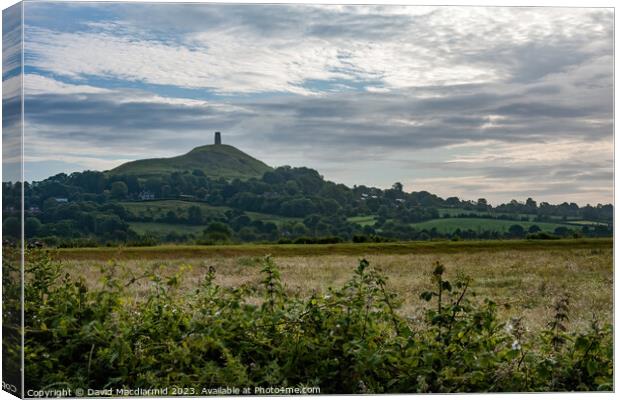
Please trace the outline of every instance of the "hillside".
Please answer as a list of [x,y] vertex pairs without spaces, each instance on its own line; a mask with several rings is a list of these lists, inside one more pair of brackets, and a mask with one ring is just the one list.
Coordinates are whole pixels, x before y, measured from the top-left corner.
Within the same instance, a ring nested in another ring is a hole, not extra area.
[[260,178],[265,172],[273,170],[269,166],[234,147],[229,145],[208,145],[197,147],[184,155],[168,158],[158,158],[138,160],[126,163],[109,171],[108,174],[127,175],[132,175],[143,178],[168,175],[174,172],[179,172],[199,170],[211,178],[239,178],[246,179],[254,177]]

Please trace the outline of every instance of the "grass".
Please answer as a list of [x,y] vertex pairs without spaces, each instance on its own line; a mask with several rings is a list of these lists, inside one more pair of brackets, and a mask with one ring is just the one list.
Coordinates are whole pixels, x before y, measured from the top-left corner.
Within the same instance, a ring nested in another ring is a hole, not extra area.
[[[527,328],[534,330],[542,329],[551,318],[554,299],[568,293],[570,300],[570,326],[585,329],[593,317],[602,322],[612,322],[613,252],[610,240],[596,241],[555,241],[546,243],[515,241],[499,243],[489,241],[484,249],[479,242],[476,252],[465,243],[394,244],[381,247],[383,251],[372,251],[373,247],[340,246],[340,250],[359,249],[355,252],[322,251],[338,247],[314,246],[213,246],[200,253],[182,252],[171,252],[171,247],[133,249],[143,257],[127,257],[128,253],[122,253],[115,265],[132,270],[136,275],[156,266],[164,275],[171,275],[184,267],[185,294],[197,286],[210,265],[217,270],[217,283],[229,287],[238,287],[245,284],[258,287],[263,277],[260,272],[262,256],[275,250],[275,260],[280,269],[286,292],[309,296],[314,292],[324,292],[329,287],[339,287],[350,277],[352,266],[363,256],[388,276],[388,286],[402,296],[404,303],[399,313],[409,318],[421,318],[424,304],[418,294],[431,288],[429,273],[434,261],[439,261],[447,267],[447,279],[453,280],[461,273],[473,278],[472,289],[480,300],[488,296],[499,304],[501,317],[506,320],[516,316],[524,316]],[[112,265],[103,257],[81,259],[71,256],[96,251],[80,249],[77,253],[71,250],[60,252],[70,274],[84,275],[92,285],[97,285],[100,266]],[[137,298],[150,289],[146,284],[134,293]],[[110,249],[106,256],[116,259],[114,249]],[[173,259],[165,259],[164,254],[177,254]],[[389,251],[403,248],[409,250],[401,253]],[[256,251],[243,253],[251,248]]]
[[195,202],[179,200],[158,200],[154,201],[121,202],[120,204],[129,211],[139,216],[141,212],[153,217],[161,217],[165,216],[167,212],[172,211],[181,217],[186,217],[188,209],[193,206],[198,206],[204,215],[210,215],[218,213],[223,213],[231,209],[228,207],[223,207],[213,206],[203,202]]
[[362,226],[365,226],[370,225],[370,226],[374,225],[377,219],[377,216],[373,215],[367,215],[363,216],[350,217],[347,220],[352,223],[356,223]]
[[438,208],[437,210],[442,218],[446,214],[450,215],[450,217],[454,217],[463,214],[474,214],[480,216],[486,216],[491,215],[496,216],[505,214],[515,216],[519,218],[526,217],[532,219],[536,217],[536,214],[512,213],[508,213],[492,211],[487,211],[469,210],[462,208]]
[[167,234],[173,232],[179,234],[188,234],[201,235],[205,228],[203,225],[183,225],[179,224],[157,223],[131,222],[129,227],[137,233],[142,235],[148,232],[159,234]]
[[[193,206],[200,207],[203,216],[222,214],[233,209],[225,206],[216,206],[210,205],[204,202],[195,201],[173,200],[157,200],[153,201],[120,202],[121,205],[134,214],[139,216],[142,213],[147,216],[155,218],[160,218],[165,216],[167,212],[172,211],[176,213],[178,217],[187,217],[189,208]],[[245,212],[252,220],[260,220],[264,222],[272,222],[279,226],[284,223],[301,221],[301,218],[293,218],[255,212]],[[187,226],[180,224],[164,224],[168,226],[166,232],[172,231],[181,232],[188,232]],[[158,230],[162,227],[152,226],[151,229]],[[137,229],[141,229],[140,225]],[[145,230],[148,227],[144,226]]]
[[586,220],[570,220],[570,223],[573,224],[581,225],[594,226],[605,226],[609,224],[602,222],[600,222]]
[[421,230],[423,229],[430,230],[435,227],[439,233],[451,233],[458,229],[464,230],[471,229],[475,231],[482,231],[487,230],[501,232],[507,232],[510,226],[515,225],[520,225],[527,230],[530,226],[535,225],[539,226],[542,230],[551,232],[558,227],[562,227],[572,228],[571,225],[559,223],[518,221],[491,219],[473,218],[442,218],[411,224],[411,226]]
[[206,176],[213,178],[238,178],[245,179],[254,177],[259,178],[266,172],[272,170],[269,166],[232,146],[226,145],[207,145],[195,148],[188,153],[177,157],[148,159],[134,161],[123,164],[109,171],[110,174],[120,174],[133,175],[145,178],[168,175],[174,172],[179,172],[199,170],[203,171]]
[[348,255],[360,257],[376,254],[441,254],[491,252],[514,250],[608,249],[612,248],[613,242],[611,238],[602,238],[598,239],[567,239],[547,241],[543,240],[499,240],[477,241],[431,241],[376,243],[349,243],[308,245],[298,244],[249,244],[204,246],[196,245],[164,245],[148,247],[117,247],[73,248],[57,249],[56,257],[69,260],[104,260],[115,259],[119,260],[138,259],[154,260],[205,257],[215,256],[228,257],[261,256],[268,254],[275,256],[307,256]]

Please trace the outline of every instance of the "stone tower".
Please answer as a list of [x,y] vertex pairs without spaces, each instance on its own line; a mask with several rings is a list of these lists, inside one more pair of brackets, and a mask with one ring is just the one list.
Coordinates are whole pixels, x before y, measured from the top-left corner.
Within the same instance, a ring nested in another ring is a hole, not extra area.
[[216,133],[215,131],[215,137],[214,144],[216,145],[220,145],[221,143],[221,134],[218,130]]

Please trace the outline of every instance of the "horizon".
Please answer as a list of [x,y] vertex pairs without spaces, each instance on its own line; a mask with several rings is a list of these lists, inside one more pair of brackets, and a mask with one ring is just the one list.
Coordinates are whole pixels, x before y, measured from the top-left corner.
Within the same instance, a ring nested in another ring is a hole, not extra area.
[[[176,156],[212,140],[213,131],[222,131],[223,141],[272,166],[288,165],[315,169],[328,180],[343,184],[387,188],[400,181],[407,192],[427,191],[444,198],[454,196],[468,200],[485,198],[494,205],[530,197],[541,203],[613,204],[613,57],[613,13],[612,9],[576,8],[267,5],[120,3],[25,3],[24,53],[26,181],[40,180],[61,172],[107,170],[131,160]],[[4,74],[5,97],[9,95],[19,75]]]
[[[223,143],[213,143],[200,145],[191,149],[185,153],[175,156],[185,155],[198,148],[213,146],[228,146],[236,149],[253,158],[253,155],[231,144],[222,142]],[[326,181],[330,181],[321,172],[321,171],[309,166],[302,166],[304,165],[294,166],[285,164],[276,166],[268,165],[271,168],[276,169],[282,167],[286,167],[299,168],[303,167],[316,170]],[[488,204],[493,207],[508,203],[515,200],[524,205],[527,199],[511,199],[510,201],[495,203],[488,200]],[[359,184],[345,185],[351,188],[355,186],[366,186],[370,188],[377,188],[383,190],[391,189],[391,185],[386,187],[380,187],[369,185]],[[580,208],[589,205],[595,207],[598,205],[604,205],[611,204],[613,207],[613,203],[602,203],[590,204],[592,203],[581,204],[567,200],[566,203],[576,203]],[[81,171],[61,172],[57,174],[49,176],[43,179],[51,178],[56,175],[63,173],[70,176],[73,173],[79,173],[87,171],[85,170]],[[479,196],[475,198],[463,198],[459,197],[459,200],[464,201],[468,201],[474,203],[480,198],[485,196]],[[107,170],[97,171],[104,173],[121,166],[125,164],[124,163]],[[421,192],[425,191],[424,189],[409,191],[403,189],[406,193]],[[436,193],[429,192],[434,195],[437,195],[445,200],[452,195],[441,196]],[[146,159],[130,160],[128,163],[135,161],[146,160]],[[535,198],[531,198],[538,203],[542,203]],[[40,182],[41,180],[37,181],[31,181],[28,183]],[[337,184],[344,184],[343,182],[333,182]],[[553,205],[562,203],[549,203]],[[401,183],[396,181],[393,183]],[[175,157],[174,155],[170,157]]]

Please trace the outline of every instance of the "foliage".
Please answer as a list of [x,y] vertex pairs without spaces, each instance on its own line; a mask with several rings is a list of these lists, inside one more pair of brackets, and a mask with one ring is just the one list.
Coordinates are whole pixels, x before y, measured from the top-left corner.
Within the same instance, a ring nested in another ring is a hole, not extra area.
[[[422,321],[399,315],[399,298],[390,290],[386,277],[362,259],[347,284],[303,298],[289,294],[281,282],[277,266],[269,256],[262,261],[264,278],[259,286],[221,287],[215,283],[215,268],[207,267],[200,287],[189,293],[180,290],[184,270],[192,267],[181,265],[177,274],[165,278],[155,263],[145,276],[136,276],[112,263],[101,269],[102,280],[97,287],[63,273],[63,266],[41,250],[31,250],[27,256],[26,285],[26,388],[39,389],[60,382],[72,388],[99,388],[257,386],[317,386],[325,393],[612,390],[612,328],[594,323],[587,333],[567,332],[563,323],[570,313],[568,301],[559,298],[548,331],[528,336],[518,319],[506,325],[497,318],[495,303],[490,300],[476,301],[469,278],[461,276],[453,283],[444,279],[445,266],[435,264],[428,290],[420,295],[430,304]],[[148,292],[136,301],[136,286],[146,287]]]
[[[284,166],[273,169],[230,145],[201,146],[182,156],[166,159],[141,160],[125,164],[107,172],[87,171],[55,175],[39,182],[3,182],[4,236],[17,237],[21,231],[22,187],[24,195],[24,215],[28,223],[25,232],[27,238],[38,240],[50,246],[73,246],[82,239],[102,245],[137,243],[154,243],[276,242],[310,238],[338,237],[340,241],[362,241],[460,239],[489,239],[524,238],[539,231],[559,237],[592,237],[611,236],[613,229],[613,208],[611,204],[579,207],[575,202],[553,205],[528,198],[524,203],[516,200],[493,207],[483,197],[474,202],[451,197],[445,199],[425,191],[408,191],[398,181],[386,190],[362,185],[350,187],[325,180],[315,169]],[[212,223],[227,224],[231,233],[197,234],[192,228],[202,226],[201,232]]]

